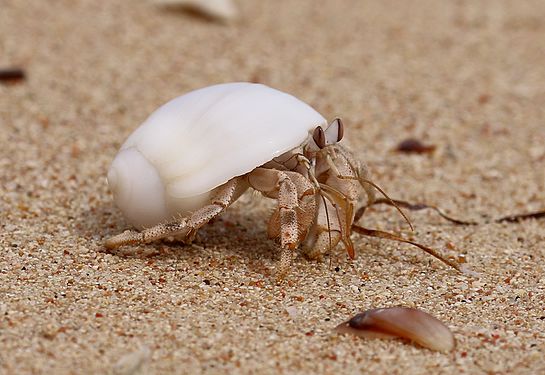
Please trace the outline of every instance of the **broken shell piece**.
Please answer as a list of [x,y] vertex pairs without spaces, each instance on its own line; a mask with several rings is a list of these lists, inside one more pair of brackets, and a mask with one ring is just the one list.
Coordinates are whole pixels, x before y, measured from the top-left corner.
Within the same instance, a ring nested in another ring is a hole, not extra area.
[[155,0],[155,3],[160,6],[171,9],[182,9],[195,12],[202,16],[213,19],[226,22],[236,19],[238,15],[237,8],[232,0]]
[[146,346],[141,346],[137,351],[129,353],[120,358],[120,359],[116,364],[112,372],[117,375],[128,375],[149,374],[149,363],[151,356],[151,350]]
[[294,319],[297,318],[298,312],[296,307],[294,306],[289,306],[285,308],[285,309],[290,318]]
[[453,350],[455,346],[455,340],[453,335],[447,326],[434,317],[418,309],[398,307],[386,308],[372,309],[356,315],[348,321],[341,324],[335,328],[335,331],[341,333],[350,333],[361,337],[372,338],[395,338],[397,337],[409,339],[424,347],[437,351],[446,352]]

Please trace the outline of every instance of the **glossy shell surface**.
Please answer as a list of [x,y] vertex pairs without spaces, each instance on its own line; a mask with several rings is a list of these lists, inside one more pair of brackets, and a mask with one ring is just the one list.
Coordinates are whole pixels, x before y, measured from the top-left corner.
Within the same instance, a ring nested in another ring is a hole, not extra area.
[[229,83],[211,86],[193,91],[170,101],[151,114],[147,120],[128,137],[111,165],[108,175],[108,181],[117,204],[131,223],[138,227],[152,225],[178,214],[193,210],[203,204],[209,192],[234,177],[245,174],[276,157],[304,143],[316,126],[326,126],[326,120],[310,106],[293,96],[260,84],[244,83]]

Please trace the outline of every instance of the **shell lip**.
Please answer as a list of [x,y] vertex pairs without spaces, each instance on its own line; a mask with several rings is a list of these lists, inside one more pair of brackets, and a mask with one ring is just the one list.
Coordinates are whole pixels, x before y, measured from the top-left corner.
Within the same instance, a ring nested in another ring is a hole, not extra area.
[[115,203],[121,210],[128,221],[136,227],[140,228],[154,224],[166,218],[167,214],[164,186],[160,175],[153,165],[136,147],[131,147],[120,150],[112,163],[108,172],[108,184],[113,194]]

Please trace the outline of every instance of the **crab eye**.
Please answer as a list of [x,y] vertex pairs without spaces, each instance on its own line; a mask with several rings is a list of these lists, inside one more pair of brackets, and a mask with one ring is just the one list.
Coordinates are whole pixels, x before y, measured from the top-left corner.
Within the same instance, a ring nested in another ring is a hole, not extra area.
[[327,146],[328,145],[334,144],[342,140],[344,133],[344,126],[341,120],[342,119],[336,118],[328,127],[325,132],[326,142]]
[[313,139],[317,146],[321,149],[325,147],[326,145],[326,136],[324,131],[322,127],[318,126],[319,127],[316,127],[313,133]]

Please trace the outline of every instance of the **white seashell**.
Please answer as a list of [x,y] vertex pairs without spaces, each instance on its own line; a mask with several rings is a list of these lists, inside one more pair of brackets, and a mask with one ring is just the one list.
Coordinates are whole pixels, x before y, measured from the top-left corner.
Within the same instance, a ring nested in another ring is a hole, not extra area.
[[223,21],[228,21],[236,19],[238,15],[238,11],[236,6],[232,0],[157,0],[154,2],[158,5],[170,8],[180,8],[194,11],[208,17]]
[[208,197],[210,191],[237,176],[243,175],[302,144],[317,126],[327,127],[326,120],[310,106],[293,96],[260,84],[244,83],[229,83],[216,85],[193,91],[170,101],[151,114],[147,120],[128,137],[113,162],[108,173],[108,181],[116,203],[131,223],[139,228],[153,225],[177,215],[183,215],[202,206]]

